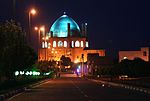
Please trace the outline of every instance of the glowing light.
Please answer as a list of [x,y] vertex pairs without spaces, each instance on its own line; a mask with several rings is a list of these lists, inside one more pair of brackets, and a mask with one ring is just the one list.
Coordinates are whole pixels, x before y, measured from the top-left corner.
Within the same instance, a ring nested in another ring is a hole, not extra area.
[[57,53],[57,51],[54,52]]
[[34,71],[33,72],[32,74],[35,75],[38,73]]
[[78,63],[80,61],[78,59],[74,61],[74,63]]
[[74,47],[74,41],[71,42],[72,47]]
[[102,88],[103,87],[106,85],[102,84]]
[[34,27],[35,30],[38,30],[38,27]]
[[89,45],[87,41],[86,43],[86,47],[89,47]]
[[77,71],[79,74],[80,71],[78,67]]
[[40,28],[41,31],[45,31],[45,27],[43,26],[41,27]]
[[75,47],[79,47],[80,45],[79,41],[76,41],[75,43]]
[[53,47],[56,47],[56,41],[53,41]]
[[50,38],[47,36],[44,38],[47,40]]
[[127,57],[123,57],[123,59],[127,59]]
[[40,75],[40,72],[33,71],[32,74],[33,75]]
[[36,10],[35,9],[31,9],[30,12],[30,14],[35,15],[36,14]]
[[83,41],[81,41],[81,47],[83,47]]
[[25,75],[29,75],[30,74],[28,70],[25,74]]
[[45,44],[45,48],[49,47],[48,46],[46,41]]
[[128,78],[128,75],[121,75],[120,74],[119,79],[124,79]]
[[62,41],[58,41],[58,47],[62,47],[63,46],[63,42]]
[[20,71],[20,75],[23,75],[24,73],[24,71]]
[[30,70],[29,75],[32,75],[32,71],[31,72]]
[[45,44],[46,43],[42,42],[42,48],[45,48]]
[[15,74],[15,76],[18,76],[19,75],[19,71],[16,71]]
[[37,75],[40,75],[40,72],[38,72]]
[[67,41],[64,41],[64,47],[67,47]]
[[46,73],[42,74],[44,75],[50,75],[52,73],[50,72]]

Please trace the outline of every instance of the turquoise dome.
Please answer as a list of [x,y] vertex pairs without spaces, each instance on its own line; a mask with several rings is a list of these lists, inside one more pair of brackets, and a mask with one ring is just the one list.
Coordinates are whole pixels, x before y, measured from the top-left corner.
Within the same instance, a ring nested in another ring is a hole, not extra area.
[[70,36],[73,37],[80,37],[81,36],[80,29],[78,25],[73,19],[68,16],[64,14],[65,15],[63,15],[55,21],[53,25],[52,25],[50,29],[50,33],[53,33],[53,37],[68,37],[68,23],[70,23]]

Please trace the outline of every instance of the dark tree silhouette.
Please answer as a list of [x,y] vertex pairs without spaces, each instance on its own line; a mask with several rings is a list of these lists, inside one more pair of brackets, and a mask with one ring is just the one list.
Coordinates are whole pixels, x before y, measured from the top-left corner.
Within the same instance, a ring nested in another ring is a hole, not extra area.
[[4,75],[9,78],[13,77],[13,75],[14,71],[19,70],[24,70],[24,69],[29,67],[34,64],[34,63],[37,58],[37,56],[33,49],[26,44],[25,38],[26,34],[22,29],[19,23],[14,22],[16,21],[10,20],[12,21],[6,21],[6,22],[1,24],[0,27],[0,47],[1,45],[0,52],[0,70],[2,73],[2,75]]
[[71,64],[71,59],[69,57],[65,57],[63,54],[61,58],[60,57],[61,63],[61,65],[66,66],[70,66]]

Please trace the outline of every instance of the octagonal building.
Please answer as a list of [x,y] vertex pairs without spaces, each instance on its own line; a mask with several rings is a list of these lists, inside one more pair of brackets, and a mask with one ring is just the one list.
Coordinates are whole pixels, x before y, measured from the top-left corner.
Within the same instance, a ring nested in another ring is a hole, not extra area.
[[81,29],[80,28],[78,24],[70,17],[68,15],[64,14],[55,21],[50,28],[49,33],[45,35],[40,37],[40,50],[38,56],[38,61],[45,60],[51,61],[50,60],[60,61],[61,56],[64,55],[65,57],[69,57],[71,60],[71,61],[75,63],[83,61],[86,62],[87,60],[87,54],[92,53],[98,53],[100,57],[101,56],[105,56],[105,50],[99,50],[89,49],[89,43],[87,39],[87,24],[82,24]]

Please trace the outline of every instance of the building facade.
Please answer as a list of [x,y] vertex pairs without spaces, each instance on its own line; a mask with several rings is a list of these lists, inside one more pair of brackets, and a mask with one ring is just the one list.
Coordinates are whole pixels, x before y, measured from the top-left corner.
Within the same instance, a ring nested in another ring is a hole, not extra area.
[[140,58],[144,60],[145,61],[149,61],[149,56],[150,56],[149,52],[149,48],[147,47],[142,47],[141,50],[137,51],[119,51],[119,62],[121,62],[121,60],[125,59],[134,60],[136,58]]
[[99,54],[97,53],[92,54],[94,53],[88,53],[87,56],[88,56],[87,59],[88,70],[88,74],[94,75],[98,75],[97,74],[101,68],[107,68],[107,69],[112,67],[113,65],[113,60],[111,58],[104,56],[99,56]]
[[100,57],[101,56],[105,56],[105,50],[95,50],[89,49],[89,42],[87,39],[87,23],[83,24],[82,25],[81,31],[77,23],[70,17],[65,14],[64,14],[54,22],[50,29],[49,33],[40,37],[40,45],[39,54],[38,52],[39,57],[38,61],[42,61],[45,60],[49,61],[51,60],[60,61],[61,56],[63,55],[70,58],[72,62],[76,63],[85,61],[86,63],[87,59],[87,54],[90,53],[98,53]]

